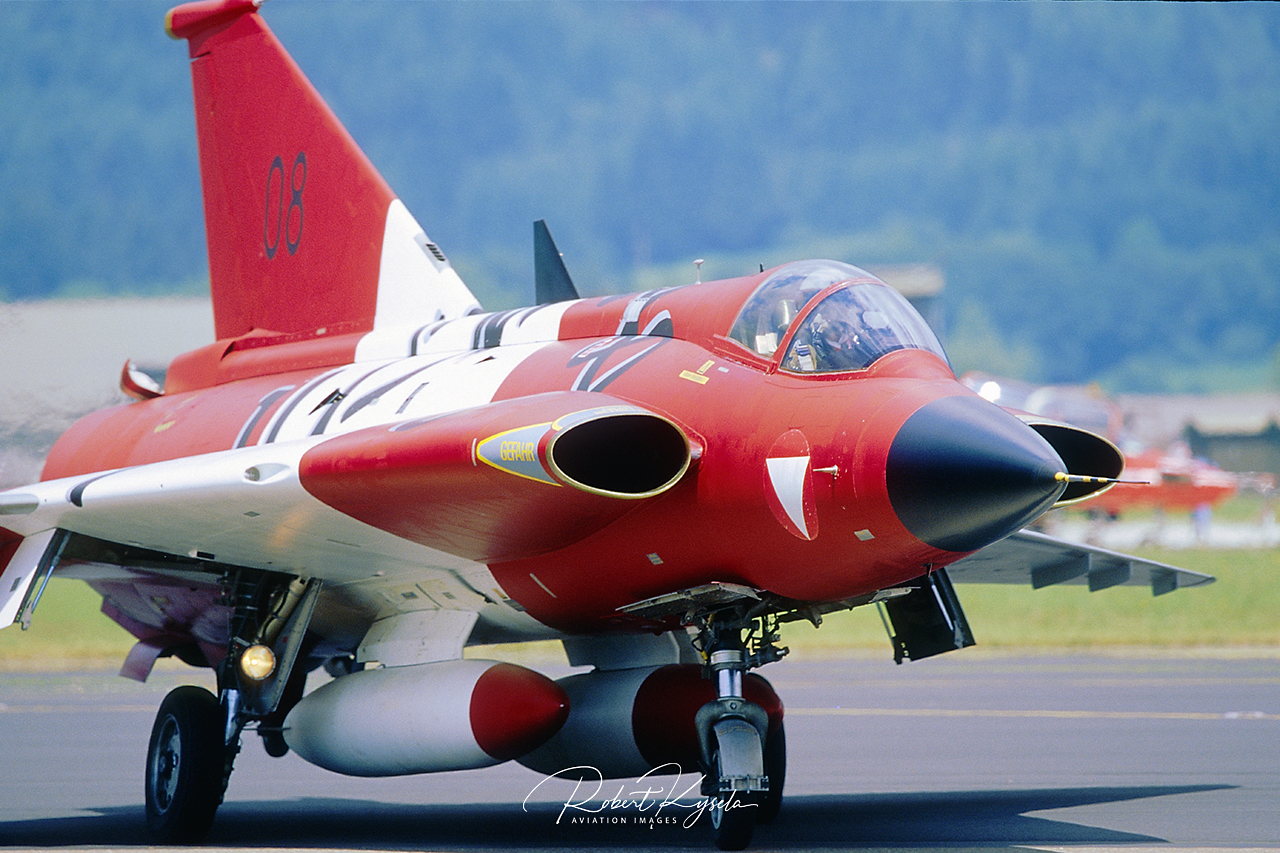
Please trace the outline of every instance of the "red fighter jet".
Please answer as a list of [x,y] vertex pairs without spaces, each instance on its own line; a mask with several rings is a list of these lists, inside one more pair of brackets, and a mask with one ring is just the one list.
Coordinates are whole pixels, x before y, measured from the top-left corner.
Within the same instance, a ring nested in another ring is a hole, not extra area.
[[1130,509],[1150,507],[1162,510],[1193,512],[1201,507],[1217,505],[1236,495],[1244,483],[1261,483],[1263,490],[1269,485],[1268,478],[1225,471],[1209,462],[1193,457],[1187,445],[1178,441],[1165,450],[1149,450],[1129,454],[1126,476],[1152,484],[1150,488],[1141,488],[1127,484],[1121,484],[1099,497],[1096,509],[1115,517]]
[[[543,224],[534,227],[539,306],[488,314],[343,129],[247,0],[212,0],[172,9],[166,27],[190,46],[217,342],[175,359],[161,389],[126,364],[121,384],[138,402],[86,416],[55,444],[38,483],[0,494],[0,620],[28,625],[50,574],[83,579],[104,597],[104,611],[138,638],[121,674],[144,680],[158,656],[216,670],[218,692],[178,687],[159,706],[145,766],[147,825],[160,844],[198,840],[210,828],[245,728],[255,729],[273,756],[290,750],[337,773],[383,776],[480,767],[514,759],[548,775],[584,765],[607,778],[635,777],[668,763],[700,769],[718,846],[739,849],[779,809],[785,772],[783,703],[754,668],[781,658],[780,623],[883,602],[899,662],[973,644],[950,580],[1148,584],[1157,595],[1210,577],[1021,531],[1049,508],[1104,488],[1123,466],[1111,444],[1077,428],[1008,413],[958,383],[934,334],[901,296],[865,271],[836,261],[802,261],[733,280],[674,285],[634,295],[579,299]],[[510,663],[462,657],[466,646],[559,637],[572,664],[594,668],[558,681]],[[322,666],[335,678],[306,694],[306,674]]]
[[[1162,511],[1190,511],[1219,504],[1246,487],[1266,495],[1275,488],[1274,478],[1268,474],[1243,474],[1225,471],[1209,462],[1192,457],[1189,446],[1182,442],[1175,442],[1163,450],[1148,448],[1128,451],[1124,479],[1086,503],[1087,509],[1114,517],[1134,508],[1150,508]],[[1095,389],[1081,386],[1041,386],[1005,377],[974,371],[960,377],[961,382],[984,398],[1013,410],[1033,412],[1098,432],[1128,447],[1123,435],[1123,414],[1118,406]]]

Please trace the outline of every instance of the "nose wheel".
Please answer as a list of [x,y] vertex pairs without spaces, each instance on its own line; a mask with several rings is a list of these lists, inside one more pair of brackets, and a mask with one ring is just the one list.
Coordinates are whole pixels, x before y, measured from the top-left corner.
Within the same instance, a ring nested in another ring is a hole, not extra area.
[[[750,843],[758,817],[756,811],[758,804],[744,797],[740,798],[731,793],[726,796],[721,795],[719,804],[709,810],[716,847],[721,850],[736,851],[745,849]],[[720,751],[717,747],[712,756],[712,766],[718,786],[727,778]]]
[[[769,716],[763,707],[744,698],[743,678],[749,667],[780,658],[786,651],[775,646],[777,635],[771,626],[743,640],[744,619],[726,620],[708,619],[695,645],[710,651],[704,652],[709,676],[716,686],[717,699],[700,707],[695,719],[704,769],[703,795],[712,799],[710,813],[715,845],[722,850],[743,850],[750,844],[756,825],[771,822],[779,811],[785,774],[785,736],[780,721],[771,733]],[[753,651],[747,649],[754,636]]]
[[222,800],[233,755],[224,744],[224,714],[216,697],[204,688],[185,686],[171,691],[162,702],[154,723],[149,744],[145,777],[145,801],[147,826],[152,837],[160,843],[185,844],[197,842],[207,833]]
[[741,685],[745,666],[743,653],[738,650],[717,650],[710,655],[710,663],[717,685],[718,698],[700,708],[695,718],[704,764],[703,794],[713,799],[710,811],[715,843],[720,850],[742,850],[750,843],[762,804],[768,796],[771,785],[764,766],[764,744],[768,731],[768,717],[763,708],[743,698]]

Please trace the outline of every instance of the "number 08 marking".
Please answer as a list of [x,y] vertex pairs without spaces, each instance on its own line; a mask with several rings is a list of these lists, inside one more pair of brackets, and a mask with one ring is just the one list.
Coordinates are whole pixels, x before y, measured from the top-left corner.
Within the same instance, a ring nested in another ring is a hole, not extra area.
[[305,187],[307,175],[307,163],[305,153],[300,151],[295,158],[288,182],[289,200],[286,205],[286,186],[284,165],[281,157],[275,156],[268,173],[264,222],[264,246],[268,260],[276,256],[282,236],[289,254],[295,255],[301,243],[303,227],[303,207],[302,194]]

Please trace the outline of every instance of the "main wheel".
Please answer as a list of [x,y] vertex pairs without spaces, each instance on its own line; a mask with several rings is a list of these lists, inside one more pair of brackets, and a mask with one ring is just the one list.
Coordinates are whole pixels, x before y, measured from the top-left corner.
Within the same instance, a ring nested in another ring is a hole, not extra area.
[[209,830],[225,790],[226,762],[223,715],[217,697],[204,688],[186,686],[176,688],[165,697],[157,713],[149,744],[145,778],[146,825],[153,838],[159,843],[184,844],[199,842]]
[[[744,850],[749,844],[753,834],[757,818],[758,806],[753,801],[742,796],[732,796],[722,804],[710,810],[715,843],[719,850],[736,851]],[[718,789],[719,780],[722,776],[720,754],[718,747],[714,752],[712,758]],[[722,799],[722,795],[716,794]]]
[[776,731],[768,735],[765,742],[763,755],[764,771],[769,780],[769,789],[762,799],[756,817],[756,824],[769,824],[776,818],[782,802],[786,771],[786,741],[784,724],[780,723]]

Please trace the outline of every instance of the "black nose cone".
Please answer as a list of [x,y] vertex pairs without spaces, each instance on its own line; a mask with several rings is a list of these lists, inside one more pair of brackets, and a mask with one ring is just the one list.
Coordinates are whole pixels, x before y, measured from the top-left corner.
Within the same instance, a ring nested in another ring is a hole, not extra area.
[[1050,445],[1028,426],[993,404],[976,397],[954,395],[925,404],[903,424],[894,439],[887,458],[886,485],[895,513],[911,533],[927,545],[954,552],[973,552],[1018,530],[1038,517],[1058,499],[1066,484],[1057,477],[1066,467]]

